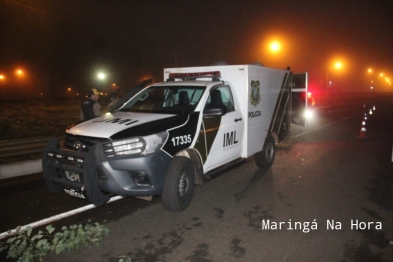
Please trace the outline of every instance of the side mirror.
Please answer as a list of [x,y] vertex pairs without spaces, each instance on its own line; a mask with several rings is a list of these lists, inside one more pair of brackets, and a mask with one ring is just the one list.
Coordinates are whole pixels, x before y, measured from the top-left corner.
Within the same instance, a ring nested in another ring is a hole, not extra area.
[[205,109],[203,112],[203,117],[208,117],[221,116],[226,114],[227,112],[227,108],[225,107],[217,107],[213,108]]
[[146,93],[140,97],[139,100],[139,101],[143,101],[150,96],[148,95],[150,94]]

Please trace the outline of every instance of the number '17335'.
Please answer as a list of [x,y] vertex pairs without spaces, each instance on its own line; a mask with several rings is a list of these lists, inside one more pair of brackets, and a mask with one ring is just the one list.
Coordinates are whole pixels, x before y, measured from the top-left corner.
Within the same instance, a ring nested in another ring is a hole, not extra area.
[[192,139],[191,138],[191,134],[187,134],[189,135],[177,136],[172,138],[171,140],[173,144],[173,146],[184,145],[182,144],[187,144],[191,143]]

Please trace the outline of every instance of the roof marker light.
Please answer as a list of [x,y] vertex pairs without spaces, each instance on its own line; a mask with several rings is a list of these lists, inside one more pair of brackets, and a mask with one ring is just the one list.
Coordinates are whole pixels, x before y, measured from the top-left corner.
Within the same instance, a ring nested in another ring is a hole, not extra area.
[[181,73],[170,73],[169,75],[169,79],[173,79],[192,80],[190,79],[194,80],[198,78],[211,78],[214,80],[220,80],[218,79],[222,76],[221,75],[220,71],[210,71],[206,72],[199,72]]

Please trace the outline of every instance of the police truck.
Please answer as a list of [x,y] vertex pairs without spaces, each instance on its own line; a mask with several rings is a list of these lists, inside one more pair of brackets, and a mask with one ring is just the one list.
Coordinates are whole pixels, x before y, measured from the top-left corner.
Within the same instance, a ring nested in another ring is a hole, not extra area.
[[[307,74],[300,74],[301,86],[293,85],[295,76],[289,68],[284,70],[265,67],[258,63],[253,64],[232,65],[225,64],[197,67],[167,68],[163,71],[165,82],[139,86],[123,97],[110,112],[90,120],[79,123],[67,129],[62,139],[54,138],[46,146],[43,153],[42,164],[45,181],[50,190],[57,193],[64,192],[75,197],[87,199],[97,206],[104,205],[113,195],[130,196],[150,199],[154,196],[161,196],[164,208],[173,211],[182,211],[190,205],[195,185],[202,185],[223,169],[238,164],[253,155],[258,168],[270,168],[275,160],[276,144],[289,134],[293,114],[301,118],[302,113],[297,112],[292,106],[293,97],[300,97],[307,92]],[[303,104],[301,110],[307,109]]]

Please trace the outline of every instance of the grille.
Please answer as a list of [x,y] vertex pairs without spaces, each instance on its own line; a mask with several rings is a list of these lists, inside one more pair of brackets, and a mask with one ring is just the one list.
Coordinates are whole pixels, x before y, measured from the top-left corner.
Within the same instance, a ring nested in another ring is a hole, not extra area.
[[96,143],[101,143],[110,142],[111,140],[109,139],[92,137],[82,136],[78,136],[74,135],[66,134],[63,144],[63,147],[70,150],[80,152],[86,152]]

